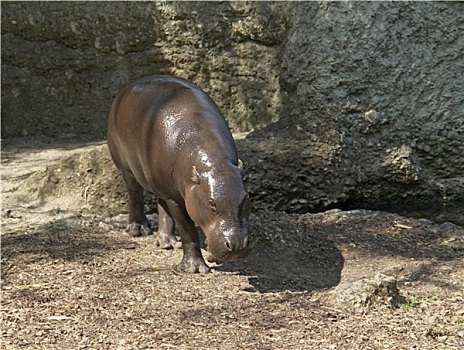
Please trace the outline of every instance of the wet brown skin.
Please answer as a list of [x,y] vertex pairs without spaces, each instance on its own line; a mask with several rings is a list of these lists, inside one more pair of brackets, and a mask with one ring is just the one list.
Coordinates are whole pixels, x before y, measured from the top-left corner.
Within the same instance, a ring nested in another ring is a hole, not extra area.
[[[156,244],[167,249],[182,246],[184,255],[178,269],[182,271],[206,273],[209,269],[201,254],[199,236],[194,224],[200,226],[205,233],[209,251],[217,260],[226,261],[239,259],[248,255],[254,239],[248,228],[250,201],[243,184],[241,163],[238,158],[235,143],[225,120],[210,97],[198,87],[181,78],[170,76],[154,76],[141,79],[123,89],[114,100],[108,117],[108,144],[111,155],[125,182],[129,197],[129,229],[134,236],[151,233],[143,205],[143,188],[158,195],[159,229]],[[182,243],[177,241],[174,234],[177,225]]]

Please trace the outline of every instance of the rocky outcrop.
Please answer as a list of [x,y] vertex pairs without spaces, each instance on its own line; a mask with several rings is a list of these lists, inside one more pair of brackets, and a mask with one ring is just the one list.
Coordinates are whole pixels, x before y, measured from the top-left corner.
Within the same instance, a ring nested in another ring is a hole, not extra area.
[[247,180],[257,208],[302,212],[334,207],[374,206],[434,201],[439,204],[464,201],[464,58],[464,5],[458,2],[426,3],[227,2],[215,3],[189,2],[2,2],[2,136],[34,135],[91,134],[100,139],[105,134],[107,111],[116,92],[131,80],[148,74],[176,74],[192,80],[212,95],[235,132],[256,130],[238,146],[247,164]]
[[[292,26],[288,31],[282,62],[281,88],[287,95],[281,120],[255,136],[261,140],[273,138],[275,143],[286,145],[267,153],[260,147],[260,157],[265,162],[252,162],[261,183],[265,177],[277,176],[281,185],[275,190],[286,194],[278,198],[262,195],[270,203],[278,203],[279,198],[289,199],[278,209],[307,211],[318,207],[371,205],[380,203],[394,205],[408,200],[413,204],[419,199],[444,203],[451,198],[443,193],[455,189],[454,200],[463,201],[464,147],[464,80],[462,76],[464,61],[462,54],[464,25],[463,5],[455,3],[425,4],[347,3],[313,3],[291,5]],[[262,166],[268,161],[277,163],[273,170],[262,175]],[[446,179],[437,184],[437,178]]]

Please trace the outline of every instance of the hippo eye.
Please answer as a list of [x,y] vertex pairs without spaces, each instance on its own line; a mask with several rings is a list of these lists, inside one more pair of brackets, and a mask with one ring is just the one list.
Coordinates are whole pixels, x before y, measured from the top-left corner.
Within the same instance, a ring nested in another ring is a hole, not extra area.
[[215,204],[214,200],[210,199],[208,201],[208,205],[210,209],[213,213],[216,213],[217,211],[216,202]]

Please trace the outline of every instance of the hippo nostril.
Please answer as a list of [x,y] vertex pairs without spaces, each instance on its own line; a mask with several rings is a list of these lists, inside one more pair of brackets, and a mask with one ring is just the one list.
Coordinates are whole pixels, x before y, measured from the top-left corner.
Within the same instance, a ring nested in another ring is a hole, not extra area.
[[233,241],[227,240],[225,241],[225,245],[226,249],[230,252],[235,251],[239,251],[243,249],[245,250],[249,248],[251,244],[251,242],[250,237],[246,236],[239,241]]
[[247,248],[249,245],[249,238],[247,237],[245,237],[243,241],[243,248]]

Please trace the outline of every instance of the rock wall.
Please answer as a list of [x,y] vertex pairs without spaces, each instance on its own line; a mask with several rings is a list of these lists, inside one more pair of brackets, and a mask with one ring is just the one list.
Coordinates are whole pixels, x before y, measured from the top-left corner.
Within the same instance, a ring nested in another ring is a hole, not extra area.
[[151,2],[2,2],[2,95],[3,137],[40,134],[53,135],[64,133],[78,134],[91,133],[98,137],[105,136],[107,114],[112,99],[121,88],[139,77],[155,74],[175,74],[194,81],[210,93],[224,113],[233,131],[247,131],[277,120],[281,113],[282,105],[279,81],[280,28],[282,24],[263,5],[235,3]]
[[418,201],[433,202],[438,205],[449,202],[464,202],[464,3],[338,3],[299,3],[287,4],[287,15],[294,20],[287,33],[281,65],[281,89],[286,95],[282,117],[278,122],[255,134],[255,140],[271,140],[276,145],[286,144],[266,152],[267,146],[261,143],[252,164],[251,174],[254,187],[261,188],[258,184],[270,182],[276,186],[257,194],[258,198],[277,209],[302,212],[319,208],[334,207],[416,205]]
[[393,3],[371,2],[217,2],[2,2],[2,137],[33,135],[89,134],[103,138],[106,128],[106,115],[112,99],[119,89],[133,79],[150,74],[176,74],[194,81],[212,95],[235,132],[255,130],[239,147],[247,163],[247,180],[257,206],[289,211],[304,212],[328,207],[401,203],[421,198],[438,202],[464,201],[464,4],[459,2]]

